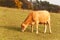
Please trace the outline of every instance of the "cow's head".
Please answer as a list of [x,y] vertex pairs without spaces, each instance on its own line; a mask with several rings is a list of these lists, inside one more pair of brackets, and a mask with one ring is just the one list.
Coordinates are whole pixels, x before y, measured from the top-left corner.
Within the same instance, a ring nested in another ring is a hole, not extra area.
[[22,32],[24,32],[27,26],[25,26],[27,25],[23,23],[22,22],[21,27]]

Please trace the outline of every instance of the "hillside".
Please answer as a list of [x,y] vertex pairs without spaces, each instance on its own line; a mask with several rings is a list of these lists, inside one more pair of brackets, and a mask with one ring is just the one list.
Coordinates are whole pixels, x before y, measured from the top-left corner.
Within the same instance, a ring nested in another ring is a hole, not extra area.
[[20,27],[21,24],[25,19],[29,13],[30,11],[29,10],[25,10],[17,9],[12,8],[0,7],[0,40],[60,40],[60,14],[58,13],[50,13],[51,15],[51,22],[52,32],[54,33],[50,34],[49,35],[49,31],[48,29],[46,34],[43,33],[44,27],[43,25],[39,25],[39,33],[38,36],[35,32],[35,26],[34,28],[34,32],[32,34],[31,31],[31,27],[28,27],[25,32],[21,32],[21,25]]

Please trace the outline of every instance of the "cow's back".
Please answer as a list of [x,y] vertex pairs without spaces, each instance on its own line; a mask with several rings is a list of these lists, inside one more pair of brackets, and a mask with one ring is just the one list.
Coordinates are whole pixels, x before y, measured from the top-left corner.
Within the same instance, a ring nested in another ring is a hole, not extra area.
[[33,19],[34,21],[38,21],[42,23],[46,23],[50,18],[50,16],[49,12],[44,10],[45,11],[33,11]]

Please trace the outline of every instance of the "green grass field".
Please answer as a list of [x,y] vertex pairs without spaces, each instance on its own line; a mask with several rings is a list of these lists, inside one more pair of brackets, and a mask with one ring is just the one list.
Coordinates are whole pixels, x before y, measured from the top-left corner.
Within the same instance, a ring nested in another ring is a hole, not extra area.
[[60,40],[60,14],[56,13],[58,14],[54,13],[50,13],[51,15],[51,22],[52,32],[54,33],[50,34],[49,33],[49,29],[47,29],[47,33],[45,34],[43,33],[44,29],[44,26],[43,25],[39,25],[39,33],[38,36],[35,32],[35,27],[34,29],[34,32],[32,34],[31,31],[31,27],[29,27],[24,31],[26,32],[21,32],[20,26],[21,28],[20,24],[21,26],[21,24],[25,19],[30,11],[26,10],[16,9],[12,8],[0,7],[0,40]]

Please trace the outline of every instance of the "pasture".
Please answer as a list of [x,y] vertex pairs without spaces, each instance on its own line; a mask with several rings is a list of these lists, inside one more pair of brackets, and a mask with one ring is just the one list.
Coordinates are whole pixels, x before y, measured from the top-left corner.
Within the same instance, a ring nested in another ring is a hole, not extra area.
[[39,32],[38,36],[35,32],[35,26],[34,28],[34,32],[32,34],[31,31],[31,27],[27,26],[29,27],[24,31],[26,32],[21,32],[21,27],[20,29],[21,25],[20,27],[21,24],[25,19],[30,11],[29,10],[25,10],[17,9],[12,8],[0,7],[0,40],[60,40],[60,14],[58,13],[50,13],[51,15],[51,22],[52,30],[52,34],[49,34],[49,30],[47,28],[47,33],[44,34],[43,31],[44,33],[44,26],[39,24]]

